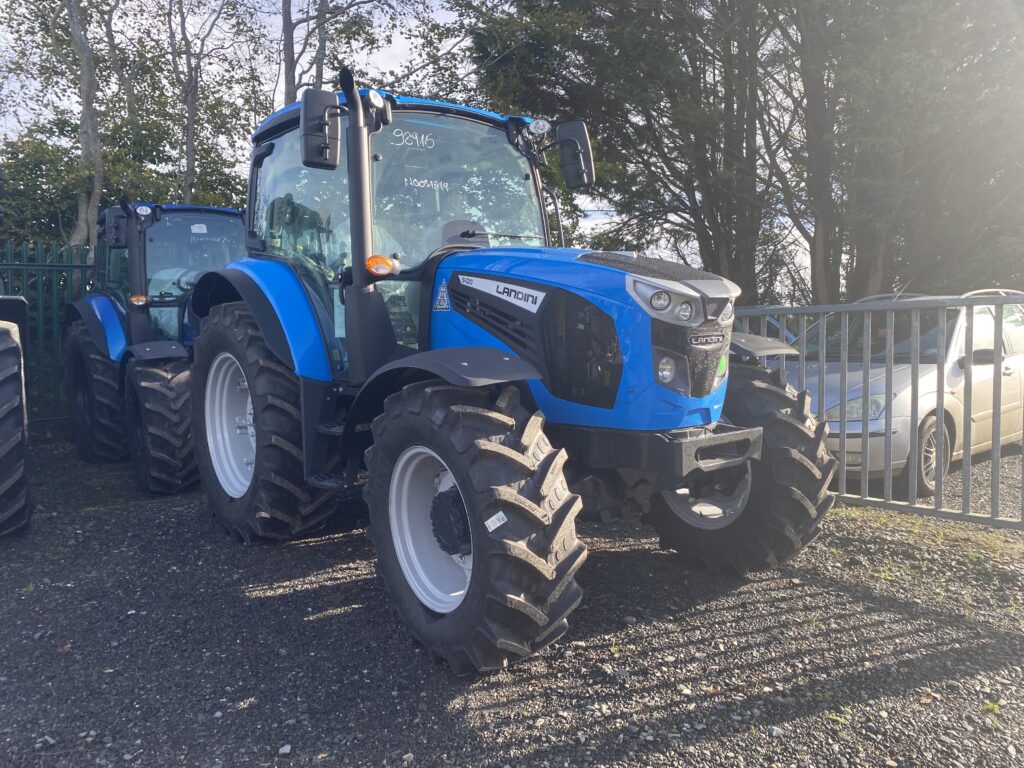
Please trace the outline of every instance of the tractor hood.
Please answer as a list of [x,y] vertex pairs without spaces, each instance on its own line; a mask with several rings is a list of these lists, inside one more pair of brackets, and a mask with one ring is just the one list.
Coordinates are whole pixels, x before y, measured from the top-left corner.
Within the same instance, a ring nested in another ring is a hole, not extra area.
[[[722,407],[734,302],[740,288],[729,281],[678,263],[614,253],[572,249],[524,247],[487,247],[448,255],[438,264],[431,299],[430,348],[499,345],[531,363],[542,374],[542,383],[530,383],[537,405],[559,423],[639,430],[677,429],[717,422]],[[657,379],[659,365],[669,374]]]
[[628,253],[545,247],[487,247],[452,255],[445,259],[445,267],[453,269],[477,269],[511,278],[540,281],[565,287],[576,292],[607,294],[608,289],[620,289],[625,284],[629,293],[637,297],[631,281],[624,279],[624,275],[634,276],[636,280],[654,286],[661,286],[703,299],[735,299],[741,292],[737,285],[719,276],[674,261],[633,255]]

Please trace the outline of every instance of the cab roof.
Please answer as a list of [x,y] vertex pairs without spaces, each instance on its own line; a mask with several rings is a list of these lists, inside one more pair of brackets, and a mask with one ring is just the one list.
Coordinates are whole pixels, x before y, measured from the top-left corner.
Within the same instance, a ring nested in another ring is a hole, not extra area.
[[[393,109],[422,109],[449,114],[455,114],[486,121],[498,125],[507,124],[511,119],[520,120],[526,123],[532,122],[531,118],[524,116],[504,115],[491,111],[474,107],[408,96],[395,95],[385,91],[377,90],[383,97],[391,102]],[[301,100],[282,107],[262,121],[253,134],[253,143],[256,144],[298,123]],[[339,92],[336,96],[340,105],[346,104],[345,95]],[[360,94],[365,95],[369,89],[361,89]]]
[[[133,208],[137,208],[141,206],[157,207],[158,206],[164,211],[181,211],[202,213],[205,212],[237,216],[241,216],[241,212],[237,209],[228,207],[211,206],[176,204],[162,204],[145,201],[140,201],[128,204]],[[101,216],[105,214],[107,210],[120,209],[120,205],[112,205],[100,211]]]

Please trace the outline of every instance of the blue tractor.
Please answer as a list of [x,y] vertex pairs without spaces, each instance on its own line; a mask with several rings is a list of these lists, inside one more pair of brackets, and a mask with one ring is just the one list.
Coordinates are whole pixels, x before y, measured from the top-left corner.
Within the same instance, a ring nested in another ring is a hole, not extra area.
[[412,636],[459,673],[499,669],[548,645],[563,634],[582,594],[575,578],[587,555],[574,526],[584,500],[593,511],[632,504],[642,509],[666,546],[709,570],[745,571],[772,567],[795,555],[815,537],[834,497],[826,490],[835,467],[805,393],[798,393],[756,363],[757,357],[793,351],[776,341],[731,333],[738,287],[720,277],[672,262],[626,254],[556,247],[539,171],[548,152],[557,153],[567,184],[582,189],[594,179],[588,130],[578,121],[557,126],[462,106],[357,89],[351,73],[343,72],[341,94],[313,90],[261,123],[254,136],[247,218],[248,257],[201,277],[191,307],[203,319],[192,366],[194,431],[200,474],[213,512],[223,526],[244,540],[287,538],[314,526],[332,509],[328,499],[362,490],[382,579]]
[[65,374],[72,419],[72,440],[83,459],[94,462],[119,461],[131,454],[139,487],[148,493],[167,494],[185,490],[198,482],[190,429],[190,359],[195,323],[188,310],[191,293],[203,273],[223,267],[245,254],[244,224],[239,210],[186,205],[122,204],[100,212],[92,286],[83,298],[68,306]]

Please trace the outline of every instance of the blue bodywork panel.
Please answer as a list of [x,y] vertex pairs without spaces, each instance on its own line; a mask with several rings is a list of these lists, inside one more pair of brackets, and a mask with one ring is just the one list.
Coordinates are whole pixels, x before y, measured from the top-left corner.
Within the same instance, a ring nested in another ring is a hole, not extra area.
[[554,397],[540,381],[529,385],[539,407],[549,421],[562,424],[634,430],[663,430],[711,424],[720,418],[726,390],[725,382],[706,398],[693,398],[663,386],[654,381],[650,318],[627,292],[625,274],[620,270],[574,260],[585,251],[567,249],[510,247],[480,249],[447,257],[437,270],[432,296],[431,347],[468,346],[494,346],[511,352],[510,348],[487,331],[451,309],[438,308],[448,306],[447,298],[438,299],[442,284],[447,285],[456,270],[500,279],[513,278],[566,289],[590,301],[612,317],[617,330],[623,358],[622,378],[614,406],[610,409],[578,404]]
[[110,358],[116,361],[120,361],[127,346],[126,338],[119,311],[109,296],[101,294],[87,294],[84,298],[85,303],[94,311],[103,329]]
[[292,268],[283,262],[271,259],[244,258],[231,263],[225,268],[239,270],[246,274],[261,288],[277,314],[285,334],[297,375],[304,378],[325,382],[333,381],[327,352],[318,322],[302,284]]

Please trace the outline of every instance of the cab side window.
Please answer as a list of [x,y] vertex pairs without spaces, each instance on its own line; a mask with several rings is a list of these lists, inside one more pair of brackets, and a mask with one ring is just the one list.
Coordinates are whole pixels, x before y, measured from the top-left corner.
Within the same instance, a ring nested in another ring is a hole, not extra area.
[[104,246],[105,252],[102,265],[96,265],[105,287],[109,293],[115,297],[123,308],[127,308],[127,302],[130,291],[128,253],[126,248],[108,248]]
[[253,229],[264,242],[267,255],[291,261],[294,266],[320,272],[329,284],[350,261],[347,175],[344,165],[332,171],[303,167],[297,129],[273,140],[273,148],[258,170],[254,206]]

